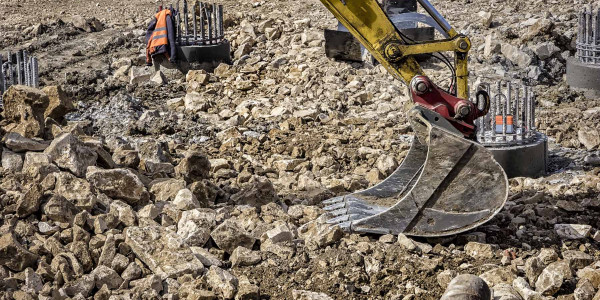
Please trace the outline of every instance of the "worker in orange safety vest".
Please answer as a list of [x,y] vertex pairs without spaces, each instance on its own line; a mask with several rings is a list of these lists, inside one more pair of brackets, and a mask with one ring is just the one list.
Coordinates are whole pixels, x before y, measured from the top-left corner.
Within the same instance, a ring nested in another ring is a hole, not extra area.
[[175,41],[176,33],[171,10],[167,9],[163,9],[156,14],[152,20],[147,30],[146,37],[146,42],[147,46],[146,51],[146,62],[148,66],[152,66],[152,58],[163,53],[173,64],[176,60],[176,49]]

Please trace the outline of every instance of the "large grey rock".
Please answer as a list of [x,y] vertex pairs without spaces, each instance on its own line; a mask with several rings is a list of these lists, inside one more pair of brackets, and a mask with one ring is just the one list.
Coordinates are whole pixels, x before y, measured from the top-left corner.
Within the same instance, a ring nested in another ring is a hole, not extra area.
[[19,172],[21,172],[23,168],[23,156],[20,154],[15,153],[5,148],[2,152],[1,155],[1,161],[0,165],[1,165],[3,169],[10,171],[14,173]]
[[22,171],[27,177],[35,181],[40,181],[45,178],[49,174],[54,173],[59,171],[58,167],[52,163],[50,156],[44,153],[31,152],[27,152],[25,155]]
[[577,270],[585,267],[589,265],[594,262],[594,258],[590,255],[586,253],[576,250],[566,250],[561,252],[564,260],[568,262],[571,268]]
[[94,277],[96,288],[100,289],[105,283],[109,289],[117,289],[121,284],[124,280],[114,270],[109,267],[102,265],[100,265],[90,273]]
[[43,204],[42,208],[42,212],[50,219],[57,222],[69,223],[72,222],[76,214],[80,211],[74,204],[67,200],[63,197],[55,194],[50,197],[47,202]]
[[249,205],[255,207],[260,207],[269,203],[278,201],[278,196],[275,190],[271,181],[264,177],[253,176],[249,182],[242,187],[241,191],[232,196],[230,199],[239,205]]
[[314,221],[306,224],[299,228],[299,236],[305,240],[306,247],[313,250],[325,247],[334,243],[338,242],[344,235],[343,231],[341,230],[339,226],[332,226],[328,224],[325,224]]
[[542,272],[546,266],[543,262],[539,257],[531,257],[526,260],[524,268],[525,268],[525,273],[528,280],[531,284],[535,284],[536,281],[538,277]]
[[92,191],[91,185],[84,179],[78,178],[71,174],[66,172],[61,172],[52,174],[55,179],[55,183],[54,192],[59,195],[63,196],[77,207],[81,209],[90,210],[93,208],[97,201],[96,195]]
[[5,266],[10,269],[17,272],[21,271],[28,267],[34,267],[36,264],[39,256],[29,251],[16,239],[15,235],[11,232],[12,233],[3,233],[0,237],[0,265]]
[[165,279],[170,277],[173,278],[186,274],[198,275],[204,270],[204,266],[196,257],[182,239],[176,233],[159,226],[153,226],[149,227],[128,227],[125,231],[125,241],[136,255],[141,260],[156,274]]
[[200,204],[196,197],[189,189],[185,188],[177,192],[177,193],[173,201],[173,204],[179,209],[183,211],[188,210],[195,209],[200,207]]
[[44,152],[49,155],[51,159],[58,167],[69,170],[78,177],[83,177],[85,174],[88,167],[96,164],[97,157],[97,153],[88,147],[74,135],[70,133],[63,133],[52,141],[52,142]]
[[154,196],[156,201],[173,201],[178,192],[186,187],[186,183],[184,180],[172,179],[167,179],[155,183],[150,187],[150,191]]
[[51,118],[59,122],[63,120],[65,115],[70,111],[74,110],[74,106],[71,99],[65,93],[60,86],[45,86],[42,90],[48,97],[49,100],[48,105],[44,113],[44,118]]
[[218,294],[224,299],[233,299],[237,292],[238,284],[238,279],[234,275],[227,271],[215,266],[211,266],[206,276],[208,285]]
[[149,196],[145,187],[141,180],[131,171],[127,169],[117,169],[105,170],[91,166],[87,171],[86,178],[90,183],[94,187],[108,196],[117,199],[121,199],[130,204],[135,204],[141,201],[147,200]]
[[4,140],[5,145],[11,150],[15,152],[37,151],[41,151],[45,150],[48,146],[48,144],[40,141],[24,137],[18,133],[14,132],[10,132],[5,135]]
[[527,282],[525,278],[521,277],[517,277],[513,282],[512,285],[514,288],[521,296],[524,300],[543,300],[546,298],[540,294],[539,292],[533,290]]
[[582,127],[578,132],[578,138],[581,143],[585,146],[588,151],[596,149],[600,144],[600,134],[597,129],[588,127]]
[[185,156],[175,168],[175,173],[183,178],[188,182],[192,182],[210,178],[209,177],[209,173],[211,166],[210,162],[206,156],[199,152],[195,151],[190,151],[185,154]]
[[493,289],[494,300],[523,300],[523,299],[516,289],[511,286],[513,285],[507,284],[497,284]]
[[547,296],[551,296],[558,292],[563,283],[564,279],[563,273],[557,268],[557,264],[553,263],[546,267],[539,276],[535,284],[536,291],[542,294]]
[[185,242],[190,246],[203,246],[208,240],[210,238],[211,232],[216,225],[216,213],[210,209],[196,209],[183,212],[177,226],[178,227],[177,234],[182,237]]
[[16,212],[17,216],[22,218],[27,216],[38,211],[43,196],[43,192],[42,188],[40,184],[34,183],[27,191],[17,202]]
[[576,224],[555,224],[554,227],[555,232],[563,239],[583,239],[589,237],[592,228],[590,225]]
[[465,245],[464,249],[466,254],[476,259],[489,259],[494,258],[495,254],[495,250],[499,247],[497,245],[480,243],[474,242],[470,242]]
[[16,132],[23,136],[28,138],[37,137],[42,137],[44,132],[44,112],[48,104],[48,96],[40,90],[23,85],[13,85],[4,93],[3,100],[4,108],[4,116],[9,123],[9,125],[5,127],[6,131]]
[[244,247],[238,246],[232,253],[230,259],[233,267],[238,266],[250,266],[255,265],[261,262],[262,258],[260,252],[254,251]]
[[240,226],[235,218],[231,218],[226,220],[222,223],[217,226],[211,233],[211,237],[219,248],[231,254],[238,246],[242,246],[251,249],[255,242],[255,238],[250,235],[245,229]]
[[509,60],[515,64],[522,68],[526,68],[533,62],[533,58],[527,53],[521,50],[517,47],[510,44],[504,43],[506,44],[502,44],[501,49],[502,54]]

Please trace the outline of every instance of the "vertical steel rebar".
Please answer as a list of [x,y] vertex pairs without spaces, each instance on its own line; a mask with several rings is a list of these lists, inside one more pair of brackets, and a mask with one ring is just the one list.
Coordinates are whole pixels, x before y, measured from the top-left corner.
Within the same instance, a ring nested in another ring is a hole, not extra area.
[[205,42],[205,4],[202,2],[200,2],[200,22],[201,26],[200,31],[201,29],[201,39],[200,43],[202,46]]
[[596,28],[595,43],[594,41],[595,56],[594,63],[599,65],[600,61],[600,8],[598,8],[596,15],[596,20],[595,24]]
[[189,45],[189,36],[188,11],[188,7],[187,0],[183,0],[184,19],[185,33],[185,45]]
[[212,13],[210,4],[208,4],[207,13],[207,18],[208,28],[207,33],[208,37],[207,38],[208,44],[212,44]]
[[530,124],[531,131],[532,136],[536,128],[535,121],[535,95],[532,90],[534,88],[530,87],[531,91],[530,93],[531,101],[531,126]]
[[522,86],[518,85],[515,88],[515,114],[513,117],[513,130],[518,141],[520,137],[517,130],[522,127],[522,123],[520,123],[519,116],[519,105],[521,105],[521,87]]
[[218,7],[216,3],[213,3],[212,5],[213,23],[214,32],[213,37],[213,42],[216,43],[218,38],[218,16],[217,18],[218,12]]
[[15,54],[17,55],[16,59],[17,59],[16,67],[17,77],[17,84],[21,85],[22,83],[23,85],[22,67],[21,68],[22,62],[22,52],[19,51]]
[[219,21],[218,25],[219,31],[219,38],[220,40],[224,39],[224,35],[223,20],[223,5],[219,5],[218,9],[219,11],[218,16],[219,14]]
[[526,138],[526,130],[527,122],[526,124],[527,116],[527,106],[528,90],[526,86],[524,86],[523,93],[522,104],[522,108],[521,125],[522,123],[521,130],[521,135],[523,140],[527,139]]
[[194,2],[192,11],[193,17],[192,15],[193,23],[193,42],[191,43],[196,43],[198,38],[197,35],[197,22],[196,11],[198,3],[198,1],[197,1],[195,2]]
[[31,66],[33,75],[32,86],[36,88],[40,87],[39,86],[39,72],[38,61],[36,57],[32,57]]
[[179,0],[178,0],[176,6],[176,29],[176,39],[178,44],[181,45],[182,40],[181,31],[181,20],[180,11]]
[[586,47],[588,50],[586,56],[586,62],[590,63],[591,62],[592,62],[591,58],[593,54],[591,50],[589,45],[590,45],[592,41],[593,30],[593,26],[592,17],[593,11],[590,7],[590,11],[589,11],[586,16],[587,26],[587,33],[585,43],[586,43]]
[[23,66],[24,80],[24,84],[28,86],[31,86],[30,81],[29,61],[28,53],[25,51],[23,51]]
[[584,20],[585,16],[584,14],[580,12],[578,18],[578,35],[576,41],[576,45],[577,45],[576,49],[577,57],[582,63],[582,57],[583,53],[581,49],[582,40],[584,35],[584,24],[585,24]]

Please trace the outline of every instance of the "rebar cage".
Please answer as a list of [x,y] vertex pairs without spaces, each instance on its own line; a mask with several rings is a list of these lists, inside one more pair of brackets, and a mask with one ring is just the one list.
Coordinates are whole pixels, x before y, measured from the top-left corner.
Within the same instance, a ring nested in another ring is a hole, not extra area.
[[8,52],[6,57],[7,59],[5,63],[1,54],[0,55],[0,106],[3,105],[1,101],[4,93],[11,85],[25,85],[33,87],[39,87],[39,70],[37,58],[29,55],[27,51],[22,50],[15,53]]
[[184,0],[182,10],[180,10],[180,3],[178,2],[174,11],[171,4],[171,9],[174,13],[177,30],[176,44],[179,46],[193,46],[218,44],[224,41],[223,10],[223,5],[218,5],[214,3],[207,3],[196,1],[190,5],[187,0]]
[[595,11],[590,7],[586,7],[579,13],[578,32],[576,47],[577,52],[576,56],[581,63],[600,65],[600,8]]
[[535,127],[535,96],[531,87],[525,85],[520,83],[515,83],[508,81],[498,81],[495,86],[485,83],[480,84],[477,89],[487,91],[490,96],[491,104],[489,113],[484,117],[477,120],[478,131],[477,134],[478,141],[482,144],[488,146],[509,146],[529,144],[533,142],[537,139],[537,135]]

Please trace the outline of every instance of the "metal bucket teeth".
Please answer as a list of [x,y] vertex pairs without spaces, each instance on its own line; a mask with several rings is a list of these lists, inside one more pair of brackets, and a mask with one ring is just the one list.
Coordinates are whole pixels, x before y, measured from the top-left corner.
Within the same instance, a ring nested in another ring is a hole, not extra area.
[[323,201],[328,205],[325,209],[331,218],[327,223],[340,225],[344,230],[382,234],[389,233],[395,234],[402,233],[415,236],[442,236],[456,234],[476,227],[490,220],[503,207],[508,195],[508,181],[502,168],[493,158],[492,154],[482,146],[455,133],[445,119],[434,112],[416,108],[410,111],[411,122],[416,135],[410,150],[400,167],[381,183],[366,190]]

